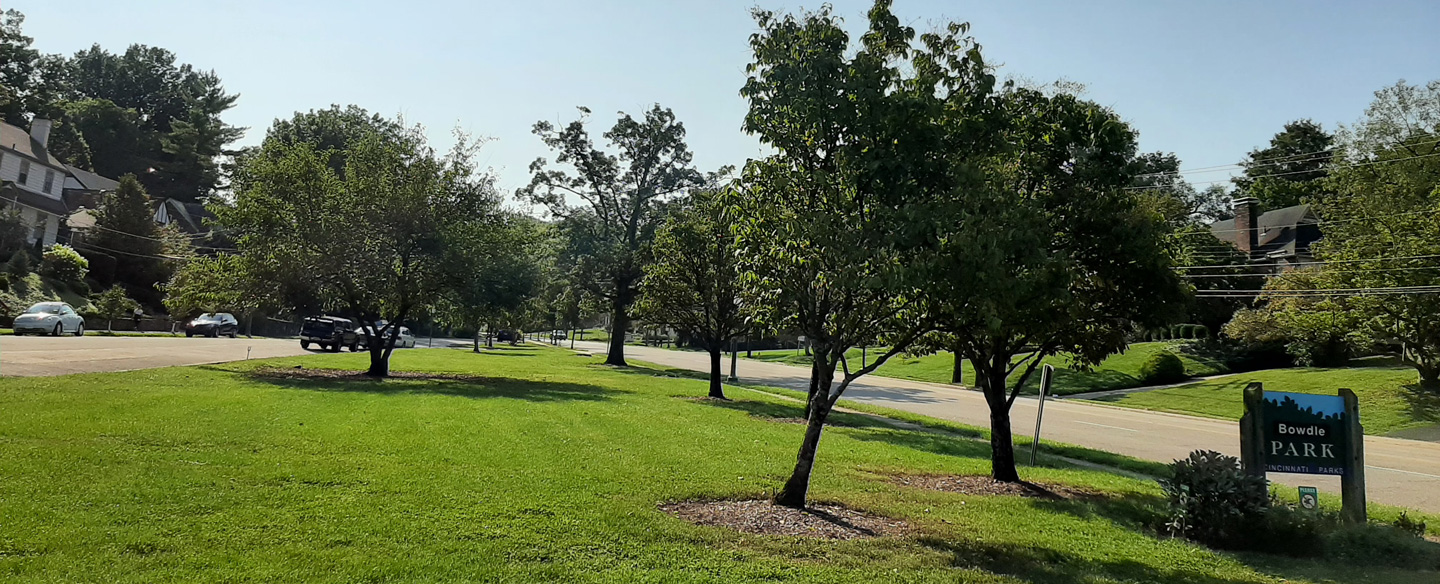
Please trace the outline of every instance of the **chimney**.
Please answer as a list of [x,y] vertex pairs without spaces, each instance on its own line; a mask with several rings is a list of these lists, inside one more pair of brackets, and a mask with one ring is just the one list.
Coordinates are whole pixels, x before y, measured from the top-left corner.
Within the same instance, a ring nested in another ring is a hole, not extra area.
[[1234,224],[1236,236],[1236,244],[1240,251],[1248,255],[1252,253],[1258,246],[1258,229],[1256,211],[1259,202],[1257,198],[1243,197],[1233,200],[1233,208],[1235,215]]
[[31,138],[43,148],[48,148],[47,144],[52,125],[52,121],[47,119],[35,118],[32,122],[30,132]]

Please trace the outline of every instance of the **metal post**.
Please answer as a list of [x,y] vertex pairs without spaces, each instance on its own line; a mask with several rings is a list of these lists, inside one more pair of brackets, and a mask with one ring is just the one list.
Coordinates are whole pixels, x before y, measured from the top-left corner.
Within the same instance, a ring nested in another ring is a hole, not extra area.
[[737,372],[737,346],[736,339],[732,338],[730,343],[731,363],[730,373],[728,381],[734,383],[738,381]]
[[1032,442],[1030,465],[1034,466],[1036,462],[1038,449],[1040,442],[1044,405],[1052,382],[1054,367],[1046,363],[1043,368],[1039,392],[1039,399],[1034,436]]
[[1263,441],[1264,431],[1263,426],[1264,388],[1260,382],[1252,382],[1245,388],[1243,393],[1244,411],[1240,423],[1241,461],[1243,470],[1246,474],[1263,478],[1266,472],[1265,453]]

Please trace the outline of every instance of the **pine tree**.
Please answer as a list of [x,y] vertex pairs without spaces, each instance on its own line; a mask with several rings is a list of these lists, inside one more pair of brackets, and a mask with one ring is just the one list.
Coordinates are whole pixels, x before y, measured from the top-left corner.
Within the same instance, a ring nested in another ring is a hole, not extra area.
[[95,274],[103,285],[121,281],[130,284],[136,289],[153,289],[155,284],[166,279],[161,261],[162,244],[155,221],[151,199],[134,175],[123,176],[116,190],[105,195],[96,212],[96,220],[92,235],[85,241],[83,249],[87,256],[100,255],[113,257],[114,274]]

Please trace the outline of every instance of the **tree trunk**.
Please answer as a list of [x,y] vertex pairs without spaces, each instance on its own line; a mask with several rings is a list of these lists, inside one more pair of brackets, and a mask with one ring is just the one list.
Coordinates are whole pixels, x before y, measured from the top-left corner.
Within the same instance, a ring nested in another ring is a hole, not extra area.
[[963,358],[960,352],[956,351],[953,355],[954,362],[953,363],[952,376],[951,383],[957,385],[963,384]]
[[473,347],[473,352],[477,353],[481,353],[480,342],[480,332],[478,328],[477,328],[474,334],[473,339],[474,344]]
[[608,352],[605,364],[617,366],[627,366],[624,356],[624,344],[629,322],[625,309],[620,301],[616,300],[613,310],[611,335]]
[[806,432],[797,459],[797,463],[791,475],[775,498],[776,503],[783,506],[799,509],[803,509],[806,505],[810,478],[823,429],[826,419],[831,410],[828,400],[822,398],[815,401],[808,419]]
[[723,392],[722,375],[722,351],[717,347],[711,347],[709,351],[711,368],[710,375],[709,398],[726,399]]
[[369,340],[369,349],[371,361],[370,367],[366,374],[372,377],[387,377],[389,373],[389,356],[386,350],[385,343],[377,332],[377,338],[373,338]]
[[992,478],[997,481],[1014,483],[1020,481],[1016,468],[1010,410],[1006,385],[1009,356],[1005,355],[986,360],[972,360],[976,365],[976,377],[990,410],[992,462]]
[[1433,392],[1440,392],[1440,367],[1429,367],[1417,366],[1420,378],[1419,384],[1421,388]]

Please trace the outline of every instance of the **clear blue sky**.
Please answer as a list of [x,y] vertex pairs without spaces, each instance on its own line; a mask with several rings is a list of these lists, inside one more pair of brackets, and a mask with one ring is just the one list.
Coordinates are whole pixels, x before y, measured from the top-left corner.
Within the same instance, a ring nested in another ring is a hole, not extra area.
[[[71,53],[95,42],[117,53],[133,42],[169,48],[184,62],[216,71],[240,100],[226,120],[250,128],[242,144],[258,143],[273,119],[333,103],[357,105],[426,125],[435,144],[448,147],[452,127],[496,138],[480,155],[508,190],[526,183],[528,162],[547,153],[529,129],[536,120],[570,121],[578,104],[591,107],[600,126],[608,127],[618,110],[638,112],[655,101],[673,109],[686,126],[697,164],[706,171],[760,154],[759,143],[739,130],[746,105],[738,95],[749,57],[747,39],[755,29],[746,1],[697,2],[665,0],[394,1],[2,0],[27,15],[26,30],[41,51]],[[1275,133],[1288,120],[1309,117],[1329,128],[1358,119],[1375,90],[1403,78],[1418,84],[1440,76],[1440,2],[1421,0],[1406,2],[1154,2],[1031,2],[897,0],[896,12],[921,30],[949,20],[969,20],[989,62],[1003,65],[1002,74],[1044,82],[1062,78],[1086,84],[1089,98],[1112,107],[1140,131],[1142,149],[1177,152],[1186,168],[1231,164]],[[852,29],[863,27],[867,1],[834,1]],[[760,1],[762,7],[791,10],[815,5]],[[1225,177],[1211,174],[1191,176],[1193,182]]]

